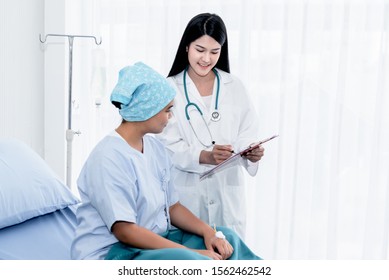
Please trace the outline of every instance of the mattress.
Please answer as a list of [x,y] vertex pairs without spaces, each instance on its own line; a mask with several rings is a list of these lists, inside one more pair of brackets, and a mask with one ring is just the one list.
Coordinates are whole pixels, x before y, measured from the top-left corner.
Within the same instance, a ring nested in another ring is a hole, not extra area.
[[44,215],[33,218],[22,223],[4,228],[0,230],[0,259],[7,260],[66,260],[70,259],[70,249],[76,226],[76,218],[75,213],[76,207],[72,205],[63,209]]

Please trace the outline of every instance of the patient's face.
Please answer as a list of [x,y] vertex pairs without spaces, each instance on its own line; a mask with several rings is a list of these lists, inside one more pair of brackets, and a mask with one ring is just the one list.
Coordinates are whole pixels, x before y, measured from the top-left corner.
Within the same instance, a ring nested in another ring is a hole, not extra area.
[[168,105],[163,108],[160,112],[152,117],[148,120],[146,122],[150,129],[149,133],[161,133],[168,123],[169,119],[171,118],[172,114],[171,110],[173,106],[173,101],[171,101]]

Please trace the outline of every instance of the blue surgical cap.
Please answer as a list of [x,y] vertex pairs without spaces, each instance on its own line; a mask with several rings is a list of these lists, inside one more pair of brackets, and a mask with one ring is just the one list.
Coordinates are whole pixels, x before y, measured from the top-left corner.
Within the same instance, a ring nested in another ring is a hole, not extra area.
[[158,113],[172,101],[176,94],[174,89],[172,88],[164,77],[150,67],[141,62],[138,62],[131,66],[128,66],[120,70],[118,81],[110,97],[111,102],[116,105],[119,104],[119,112],[123,119],[127,121],[144,121],[152,117]]

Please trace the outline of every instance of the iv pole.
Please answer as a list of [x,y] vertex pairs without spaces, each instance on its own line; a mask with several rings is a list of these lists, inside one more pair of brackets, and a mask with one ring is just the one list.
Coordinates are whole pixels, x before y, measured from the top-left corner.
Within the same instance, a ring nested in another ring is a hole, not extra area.
[[69,42],[69,74],[68,97],[68,124],[66,132],[67,149],[66,170],[66,185],[71,189],[72,167],[72,145],[73,139],[75,134],[79,135],[81,132],[72,130],[72,75],[73,53],[73,44],[74,38],[91,38],[95,40],[96,45],[100,45],[102,42],[101,37],[98,42],[95,36],[81,35],[52,34],[45,34],[43,41],[40,33],[39,35],[39,39],[41,43],[45,43],[48,37],[54,36],[55,37],[67,37]]

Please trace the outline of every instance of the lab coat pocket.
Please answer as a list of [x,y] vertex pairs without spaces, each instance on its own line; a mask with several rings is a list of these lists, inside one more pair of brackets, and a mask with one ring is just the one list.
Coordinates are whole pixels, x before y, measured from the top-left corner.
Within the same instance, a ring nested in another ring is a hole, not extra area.
[[226,179],[227,178],[223,194],[223,201],[224,205],[223,218],[227,225],[241,227],[245,222],[246,211],[245,208],[246,199],[242,179],[242,175],[240,170],[234,169],[238,171],[234,173],[231,169],[226,175]]
[[225,189],[223,201],[224,206],[223,217],[224,222],[227,227],[229,227],[235,231],[241,236],[244,236],[244,233],[246,221],[245,196],[245,193],[240,186],[235,186],[227,185]]

